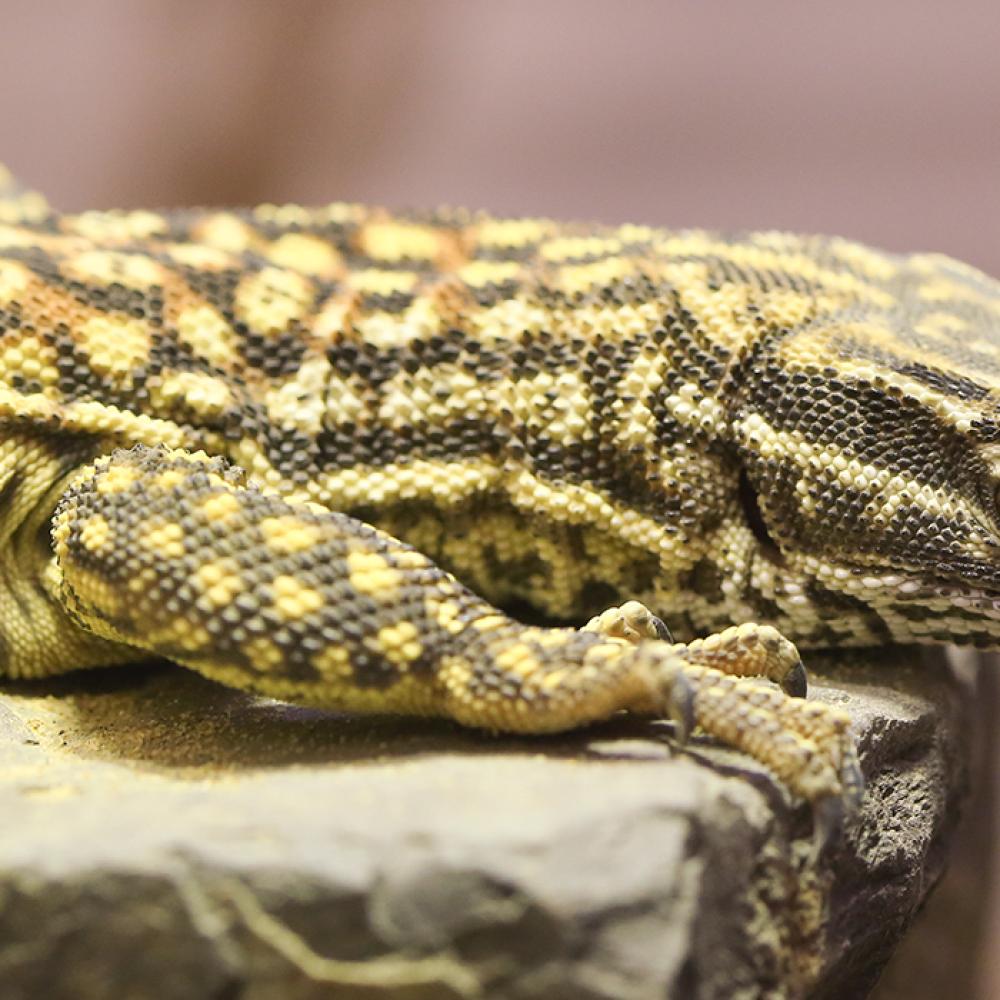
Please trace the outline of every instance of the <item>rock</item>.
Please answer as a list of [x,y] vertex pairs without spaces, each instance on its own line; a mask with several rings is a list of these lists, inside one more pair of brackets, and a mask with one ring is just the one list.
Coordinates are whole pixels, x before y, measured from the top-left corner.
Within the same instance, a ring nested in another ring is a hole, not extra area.
[[857,828],[817,860],[811,849],[809,809],[791,803],[761,767],[696,737],[683,751],[670,740],[670,724],[620,718],[583,732],[547,738],[492,738],[437,721],[340,717],[249,698],[167,665],[98,672],[41,683],[6,685],[0,695],[0,808],[7,819],[0,834],[0,978],[4,998],[344,998],[596,998],[862,996],[943,868],[963,783],[968,690],[943,663],[916,664],[912,652],[841,663],[812,692],[851,711],[860,740],[870,789]]

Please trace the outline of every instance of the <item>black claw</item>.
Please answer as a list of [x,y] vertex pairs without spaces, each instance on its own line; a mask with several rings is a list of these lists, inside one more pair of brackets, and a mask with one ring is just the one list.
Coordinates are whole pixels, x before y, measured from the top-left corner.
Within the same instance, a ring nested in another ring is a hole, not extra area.
[[813,806],[813,856],[816,860],[829,848],[839,841],[843,833],[846,814],[845,801],[841,795],[831,795],[818,800]]
[[851,751],[846,756],[840,770],[842,789],[841,794],[824,797],[815,803],[813,809],[814,834],[813,839],[813,855],[816,859],[825,851],[836,844],[857,817],[864,794],[864,779],[857,756]]
[[843,795],[846,819],[849,823],[858,813],[864,796],[865,780],[857,756],[852,752],[847,754],[841,768],[840,777],[843,790]]
[[650,615],[653,627],[656,633],[657,638],[672,644],[674,641],[671,633],[667,625],[658,616]]
[[694,700],[694,688],[683,674],[678,674],[671,685],[668,704],[668,715],[675,725],[676,729],[676,737],[682,744],[687,741],[695,725]]
[[781,684],[783,691],[791,697],[802,698],[806,697],[808,689],[808,684],[806,672],[800,660],[796,665],[785,677]]

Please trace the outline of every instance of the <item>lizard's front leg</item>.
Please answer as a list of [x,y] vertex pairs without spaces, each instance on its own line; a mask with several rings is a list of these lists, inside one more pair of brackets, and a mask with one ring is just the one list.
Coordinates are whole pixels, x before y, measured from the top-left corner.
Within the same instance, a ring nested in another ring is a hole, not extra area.
[[738,679],[718,669],[732,650],[765,648],[739,634],[688,646],[603,635],[599,631],[526,626],[495,609],[411,547],[349,516],[312,505],[294,504],[247,484],[243,472],[205,455],[138,448],[97,461],[72,483],[55,514],[53,532],[63,600],[75,622],[102,636],[173,659],[224,683],[287,700],[335,709],[443,715],[482,728],[519,732],[547,732],[568,729],[626,709],[672,716],[744,750],[774,770],[791,789],[812,801],[840,801],[845,791],[842,776],[853,760],[845,716],[828,706],[791,699],[769,684]]
[[[690,708],[681,712],[676,693],[673,715],[683,720],[680,735],[684,737],[694,724],[721,741],[739,747],[767,765],[805,797],[815,801],[827,794],[819,790],[839,782],[840,797],[830,800],[819,821],[831,829],[817,831],[821,840],[859,806],[864,784],[845,713],[821,703],[803,701],[807,693],[807,677],[796,647],[773,626],[745,623],[687,643],[674,643],[664,622],[641,603],[633,600],[609,609],[589,621],[583,629],[599,634],[622,638],[639,647],[647,648],[658,639],[668,647],[667,658],[676,659],[682,684],[687,686]],[[663,710],[662,703],[653,697],[645,708],[651,715]],[[759,683],[753,678],[765,678],[781,688]],[[826,767],[833,761],[838,772],[832,777]],[[632,710],[643,710],[637,703]]]

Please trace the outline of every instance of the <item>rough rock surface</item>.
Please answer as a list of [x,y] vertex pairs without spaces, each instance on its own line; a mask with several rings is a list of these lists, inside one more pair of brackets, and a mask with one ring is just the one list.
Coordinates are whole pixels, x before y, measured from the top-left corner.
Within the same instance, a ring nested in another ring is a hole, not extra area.
[[246,698],[172,667],[123,669],[0,689],[0,981],[4,998],[241,998],[597,998],[862,996],[942,869],[963,784],[968,690],[941,660],[929,665],[907,653],[842,664],[812,687],[815,696],[841,703],[853,714],[870,789],[857,829],[816,861],[811,850],[811,816],[746,759],[695,738],[683,751],[671,741],[669,725],[622,718],[580,733],[541,739],[490,738],[438,721],[346,718]]

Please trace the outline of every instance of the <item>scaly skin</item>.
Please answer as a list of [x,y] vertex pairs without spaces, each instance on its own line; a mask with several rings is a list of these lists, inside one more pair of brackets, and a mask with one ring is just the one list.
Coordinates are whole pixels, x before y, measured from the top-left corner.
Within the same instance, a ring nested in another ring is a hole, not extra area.
[[[0,206],[0,673],[29,677],[160,654],[231,685],[325,707],[444,715],[483,728],[536,732],[572,727],[622,710],[669,715],[749,752],[830,816],[856,800],[860,785],[846,715],[808,699],[796,648],[910,642],[1000,643],[1000,524],[996,495],[1000,449],[1000,285],[940,255],[890,256],[844,240],[760,232],[736,237],[625,226],[616,229],[451,213],[403,217],[355,205],[263,207],[241,212],[96,212],[61,216],[8,179]],[[552,623],[592,621],[585,629],[521,624],[497,608],[519,606]],[[661,617],[687,645],[667,639]]]

